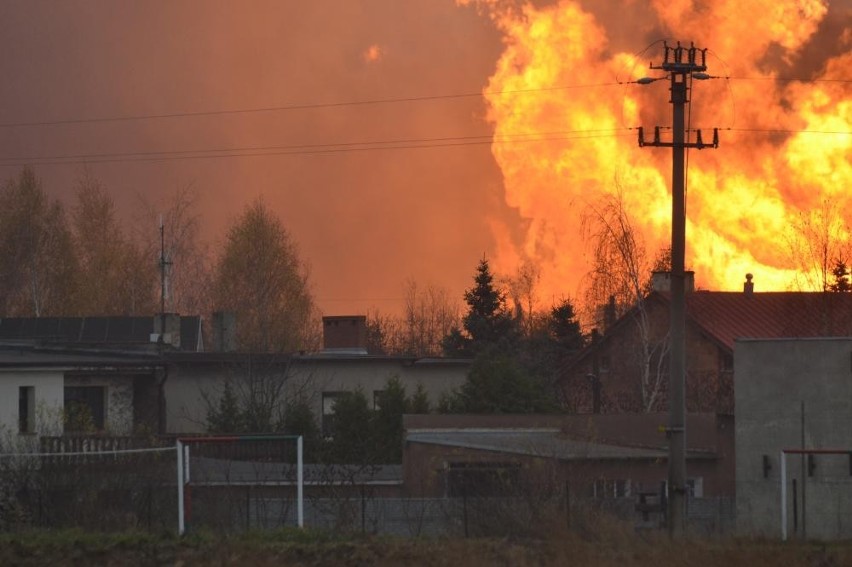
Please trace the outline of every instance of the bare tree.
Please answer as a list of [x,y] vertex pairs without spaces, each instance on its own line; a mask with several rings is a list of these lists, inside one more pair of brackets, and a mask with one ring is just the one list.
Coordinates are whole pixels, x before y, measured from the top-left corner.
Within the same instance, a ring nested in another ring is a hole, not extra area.
[[596,205],[589,207],[583,218],[583,231],[585,239],[593,244],[593,267],[587,278],[588,283],[585,296],[587,311],[591,311],[598,326],[606,328],[599,314],[602,305],[614,304],[616,312],[611,315],[617,317],[632,309],[639,339],[636,344],[636,359],[640,380],[642,411],[652,411],[657,403],[665,375],[664,356],[668,349],[668,336],[661,340],[653,335],[647,306],[645,285],[650,269],[641,235],[634,227],[631,219],[624,206],[623,194],[620,189],[615,194],[606,196]]
[[49,200],[33,170],[26,167],[18,177],[8,180],[0,194],[0,250],[0,311],[7,316],[30,316],[65,315],[73,311],[76,288],[77,262],[63,208],[59,202]]
[[458,305],[452,300],[446,289],[432,285],[421,286],[411,278],[404,283],[404,312],[399,316],[382,314],[377,311],[368,315],[368,350],[377,354],[401,354],[421,357],[428,356],[440,356],[442,352],[442,340],[460,321]]
[[428,285],[424,288],[419,287],[415,281],[410,280],[406,283],[405,296],[405,312],[402,324],[403,342],[402,349],[406,352],[419,356],[440,356],[442,349],[441,343],[443,338],[459,321],[458,307],[451,299],[446,289],[432,285]]
[[522,333],[528,337],[532,334],[536,324],[536,314],[537,300],[536,289],[541,277],[541,267],[532,260],[525,260],[518,268],[515,276],[505,283],[509,291],[509,296],[514,305],[516,315],[519,319]]
[[820,206],[809,211],[800,213],[790,227],[787,237],[790,256],[797,272],[794,284],[799,290],[820,291],[829,291],[833,270],[838,264],[846,261],[850,256],[851,249],[850,234],[852,230],[845,221],[838,203],[829,199],[821,201]]
[[79,311],[86,314],[109,315],[142,314],[149,315],[155,311],[155,296],[156,266],[154,259],[145,254],[144,248],[135,243],[124,230],[116,215],[114,202],[100,182],[92,176],[88,170],[84,170],[77,184],[76,199],[72,215],[75,246],[80,260],[80,294]]

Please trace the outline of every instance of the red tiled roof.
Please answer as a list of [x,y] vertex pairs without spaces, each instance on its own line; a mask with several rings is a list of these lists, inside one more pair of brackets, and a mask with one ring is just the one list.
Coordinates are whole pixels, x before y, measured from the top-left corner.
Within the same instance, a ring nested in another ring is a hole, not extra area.
[[[688,317],[716,340],[732,350],[737,338],[783,338],[852,336],[852,293],[772,292],[746,294],[742,292],[715,292],[697,291],[687,295],[686,300]],[[657,294],[668,302],[668,294]]]

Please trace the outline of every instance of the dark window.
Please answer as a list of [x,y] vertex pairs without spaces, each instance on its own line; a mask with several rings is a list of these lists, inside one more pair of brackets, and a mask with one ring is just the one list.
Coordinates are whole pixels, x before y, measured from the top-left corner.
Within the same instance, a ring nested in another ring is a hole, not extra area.
[[324,437],[329,437],[333,436],[335,424],[335,417],[334,407],[336,400],[345,395],[345,392],[322,392],[322,432]]
[[64,388],[65,420],[65,430],[71,432],[102,431],[105,427],[105,410],[106,388],[102,386],[69,386]]
[[377,410],[381,409],[382,402],[385,391],[383,390],[373,390],[373,410]]
[[34,386],[21,386],[19,389],[19,433],[33,433],[35,430]]
[[631,481],[623,479],[614,480],[606,479],[599,479],[594,482],[592,497],[599,499],[609,499],[626,498],[631,496]]
[[519,481],[520,465],[516,463],[483,463],[450,463],[448,469],[448,496],[453,497],[489,497],[512,496],[517,494],[519,487]]

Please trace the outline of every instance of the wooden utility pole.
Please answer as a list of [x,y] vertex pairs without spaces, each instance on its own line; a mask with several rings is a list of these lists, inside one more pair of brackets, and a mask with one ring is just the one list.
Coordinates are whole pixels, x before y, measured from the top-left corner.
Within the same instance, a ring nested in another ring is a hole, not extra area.
[[[669,443],[668,472],[668,530],[674,538],[684,534],[686,519],[686,491],[687,487],[686,464],[685,379],[686,374],[685,323],[685,148],[718,147],[718,130],[714,129],[712,144],[704,144],[699,130],[695,142],[686,141],[685,107],[688,102],[688,92],[691,79],[706,79],[711,77],[706,74],[706,49],[699,49],[693,46],[683,47],[678,43],[674,48],[664,43],[664,63],[650,68],[665,71],[670,81],[671,103],[673,107],[672,142],[660,141],[660,127],[655,127],[654,141],[645,142],[643,129],[639,127],[639,146],[672,147],[672,229],[671,252],[671,301],[669,387],[669,421],[667,432]],[[660,79],[648,78],[636,81],[641,84],[648,84]]]

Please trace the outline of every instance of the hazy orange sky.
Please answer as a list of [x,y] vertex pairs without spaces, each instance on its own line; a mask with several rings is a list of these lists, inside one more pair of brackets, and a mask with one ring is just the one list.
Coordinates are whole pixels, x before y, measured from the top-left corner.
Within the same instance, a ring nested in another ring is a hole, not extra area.
[[[746,270],[754,272],[757,287],[785,287],[792,269],[778,249],[778,234],[799,214],[828,197],[848,211],[852,142],[852,125],[852,2],[733,0],[510,1],[398,0],[318,0],[314,2],[180,0],[135,2],[82,0],[62,2],[4,1],[0,6],[0,177],[7,179],[31,162],[51,195],[69,196],[84,162],[112,193],[124,215],[131,215],[139,194],[153,200],[191,183],[197,189],[207,238],[219,242],[229,224],[247,203],[261,195],[291,231],[310,267],[318,304],[326,315],[399,310],[405,279],[442,286],[460,299],[484,253],[501,272],[511,272],[526,258],[541,264],[541,300],[576,295],[589,262],[578,229],[581,212],[619,185],[650,249],[666,244],[670,154],[636,146],[634,127],[669,124],[668,92],[663,82],[646,87],[615,84],[647,73],[647,63],[661,59],[659,45],[636,57],[648,45],[663,38],[690,40],[710,49],[709,72],[734,78],[697,84],[691,118],[693,127],[723,127],[721,148],[690,153],[689,259],[699,284],[715,289],[737,289]],[[173,159],[138,161],[142,153],[234,149],[220,154],[166,154]],[[87,119],[157,115],[169,117],[104,122]],[[103,154],[130,154],[110,162]],[[35,159],[87,155],[69,160]]]

